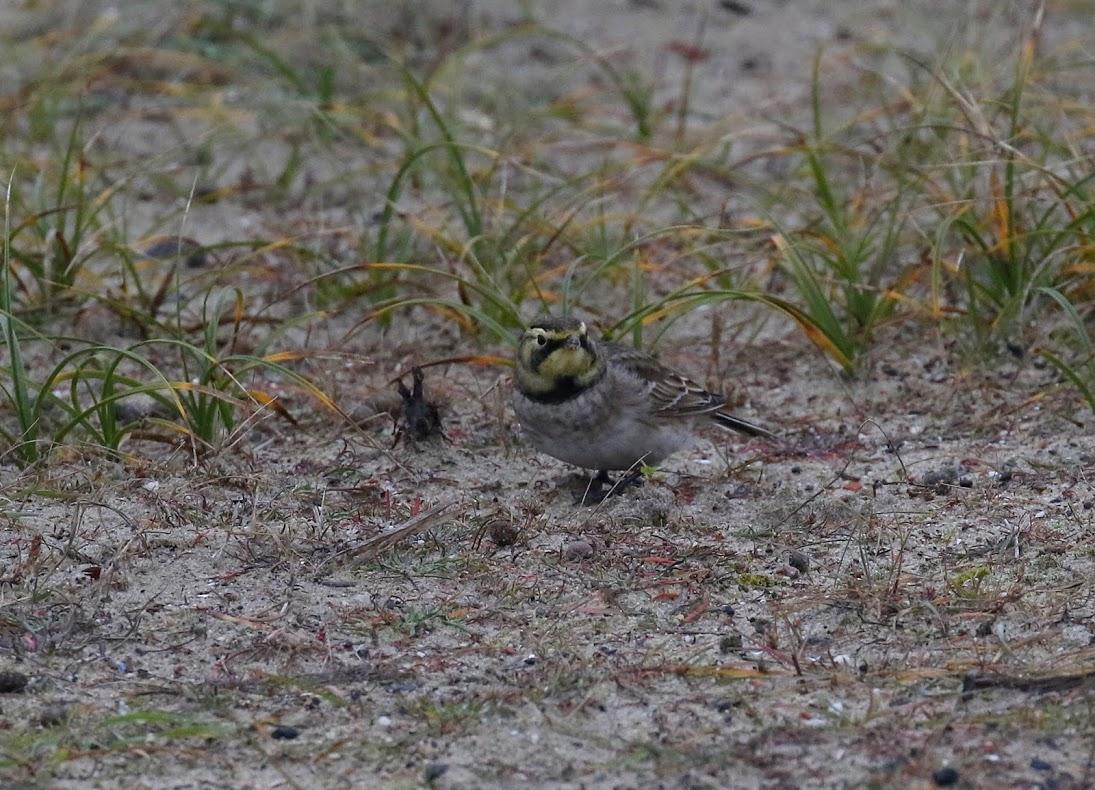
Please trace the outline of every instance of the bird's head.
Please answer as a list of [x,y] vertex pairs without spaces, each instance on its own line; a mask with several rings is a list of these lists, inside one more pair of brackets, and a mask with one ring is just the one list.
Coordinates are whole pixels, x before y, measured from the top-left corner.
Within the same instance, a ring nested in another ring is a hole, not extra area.
[[595,341],[588,335],[585,323],[573,318],[556,318],[538,321],[525,330],[519,344],[516,363],[516,381],[521,391],[530,396],[550,397],[577,393],[594,383],[604,373],[604,362],[598,353]]

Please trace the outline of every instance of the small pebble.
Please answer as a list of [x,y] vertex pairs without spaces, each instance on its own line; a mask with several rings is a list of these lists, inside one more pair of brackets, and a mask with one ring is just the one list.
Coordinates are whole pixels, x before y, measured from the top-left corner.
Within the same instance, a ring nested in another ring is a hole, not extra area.
[[956,784],[959,779],[959,774],[957,770],[951,767],[945,767],[935,771],[931,777],[937,786],[950,786]]
[[724,496],[728,499],[736,499],[749,498],[753,491],[753,486],[744,483],[736,486],[732,489],[725,492]]
[[740,704],[739,700],[728,698],[719,699],[715,704],[715,708],[717,712],[725,714],[731,712],[733,708]]
[[788,560],[788,565],[803,574],[809,573],[809,557],[804,553],[797,550],[792,550],[789,555]]
[[752,12],[752,6],[738,0],[719,0],[718,4],[721,9],[739,16],[749,16]]
[[582,539],[577,539],[566,542],[562,549],[563,556],[569,559],[583,559],[591,557],[594,552],[593,546],[589,541]]
[[423,776],[425,782],[430,783],[435,781],[445,774],[448,770],[449,766],[444,763],[432,763],[427,765],[424,771]]
[[28,683],[28,677],[24,674],[20,672],[11,670],[0,671],[0,693],[17,693],[23,691]]
[[503,519],[495,519],[490,522],[488,526],[488,532],[492,541],[499,547],[505,547],[513,545],[516,541],[520,533],[520,527],[509,520]]
[[741,635],[736,633],[723,636],[720,638],[719,647],[721,653],[725,655],[741,650],[743,643]]
[[55,727],[63,724],[68,720],[70,713],[69,706],[64,703],[55,703],[44,706],[37,719],[37,724],[43,727]]
[[938,489],[942,489],[941,493],[945,491],[947,485],[952,484],[958,481],[959,474],[957,466],[951,465],[944,465],[935,470],[931,470],[923,474],[921,478],[921,484],[927,487],[934,487]]
[[205,265],[208,259],[204,249],[200,243],[192,239],[178,236],[157,236],[150,240],[140,251],[146,257],[159,260],[172,261],[179,259],[183,259],[189,268],[199,268]]
[[1048,771],[1052,770],[1052,764],[1038,758],[1032,758],[1030,765],[1031,768],[1038,771]]

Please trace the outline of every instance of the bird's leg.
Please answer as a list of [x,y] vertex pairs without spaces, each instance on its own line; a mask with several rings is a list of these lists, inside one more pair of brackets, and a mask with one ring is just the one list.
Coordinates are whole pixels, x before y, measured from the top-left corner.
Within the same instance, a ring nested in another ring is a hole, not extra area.
[[612,488],[611,479],[607,470],[600,470],[597,475],[590,479],[584,489],[575,498],[575,503],[581,505],[596,505],[601,503],[609,494]]
[[577,504],[594,505],[602,503],[605,499],[622,493],[627,487],[638,486],[642,484],[642,475],[640,470],[636,469],[631,471],[614,483],[607,470],[600,470],[596,476],[592,478],[583,495],[578,498]]

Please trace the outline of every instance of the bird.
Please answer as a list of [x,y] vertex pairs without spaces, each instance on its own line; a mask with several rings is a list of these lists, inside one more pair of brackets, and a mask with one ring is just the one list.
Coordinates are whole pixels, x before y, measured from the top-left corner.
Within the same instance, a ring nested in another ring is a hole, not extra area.
[[596,494],[611,482],[609,471],[625,471],[629,474],[608,492],[615,493],[623,483],[639,483],[642,466],[655,466],[687,444],[698,422],[707,421],[747,435],[777,440],[775,433],[726,412],[726,396],[711,392],[637,348],[594,338],[583,321],[572,317],[551,317],[534,322],[521,335],[516,352],[513,404],[524,435],[537,450],[575,466],[597,471],[593,501],[604,499]]

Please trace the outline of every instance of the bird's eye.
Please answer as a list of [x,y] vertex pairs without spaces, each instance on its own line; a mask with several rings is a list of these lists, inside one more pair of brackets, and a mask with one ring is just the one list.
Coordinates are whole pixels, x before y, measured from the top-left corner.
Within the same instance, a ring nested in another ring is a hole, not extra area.
[[545,335],[537,335],[537,343],[540,347],[546,345],[547,341]]

